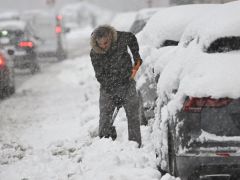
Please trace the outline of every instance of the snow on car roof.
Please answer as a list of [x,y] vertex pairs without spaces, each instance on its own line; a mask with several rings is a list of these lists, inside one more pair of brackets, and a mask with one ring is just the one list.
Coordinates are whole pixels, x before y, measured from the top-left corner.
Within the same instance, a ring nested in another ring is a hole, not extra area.
[[16,30],[24,30],[26,25],[26,23],[22,21],[17,20],[14,20],[10,21],[6,21],[0,22],[0,29]]
[[140,43],[144,44],[148,44],[155,47],[160,47],[165,40],[170,40],[179,41],[182,34],[185,28],[192,20],[200,15],[201,15],[212,9],[218,5],[210,4],[199,4],[197,5],[189,5],[177,6],[166,8],[161,9],[155,14],[151,17],[146,25],[143,30],[139,34],[138,38]]
[[237,2],[228,3],[220,5],[216,8],[201,17],[188,25],[181,39],[181,43],[183,43],[195,38],[198,37],[202,46],[208,47],[210,44],[212,42],[220,37],[239,36],[240,36],[240,1],[235,1]]
[[3,20],[17,20],[21,17],[20,16],[19,12],[13,11],[9,11],[1,13],[0,14],[0,18],[1,22]]

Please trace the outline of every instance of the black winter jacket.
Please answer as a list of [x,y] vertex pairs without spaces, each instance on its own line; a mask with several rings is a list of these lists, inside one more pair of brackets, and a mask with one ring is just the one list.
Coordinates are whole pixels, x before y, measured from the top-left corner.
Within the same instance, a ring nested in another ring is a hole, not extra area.
[[97,45],[96,40],[92,38],[91,41],[92,48],[90,54],[91,60],[95,71],[95,75],[102,88],[108,92],[106,93],[115,94],[120,94],[122,90],[127,88],[130,82],[131,71],[133,66],[132,62],[131,57],[128,52],[128,47],[130,48],[134,61],[141,60],[139,53],[139,48],[137,40],[134,34],[129,32],[125,32],[117,31],[112,27],[108,26],[113,34],[113,40],[111,46],[107,52],[102,51]]

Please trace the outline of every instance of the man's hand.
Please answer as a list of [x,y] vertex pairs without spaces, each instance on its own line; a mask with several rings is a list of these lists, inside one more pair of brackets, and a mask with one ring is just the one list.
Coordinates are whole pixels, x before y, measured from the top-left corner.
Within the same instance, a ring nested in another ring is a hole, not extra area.
[[113,98],[113,102],[115,107],[121,107],[124,103],[124,99],[121,97],[117,95],[114,95]]
[[130,79],[134,79],[135,76],[141,64],[141,60],[137,60],[133,68],[132,69],[132,73]]

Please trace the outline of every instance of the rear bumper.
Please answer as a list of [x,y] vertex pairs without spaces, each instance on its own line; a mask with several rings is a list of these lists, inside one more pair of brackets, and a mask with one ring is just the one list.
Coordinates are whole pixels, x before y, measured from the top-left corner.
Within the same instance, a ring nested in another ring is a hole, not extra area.
[[28,53],[24,55],[15,55],[14,60],[14,67],[21,68],[29,67],[32,64],[36,61],[36,54],[32,53]]
[[[220,179],[226,179],[229,175],[229,178],[236,177],[240,178],[240,154],[228,157],[223,157],[214,155],[206,154],[200,155],[188,154],[184,154],[176,157],[176,160],[178,176],[183,180],[190,180],[195,179],[193,180],[203,179],[207,180],[208,179],[212,179],[212,177],[216,177],[220,176]],[[223,176],[227,176],[225,177],[223,178]]]

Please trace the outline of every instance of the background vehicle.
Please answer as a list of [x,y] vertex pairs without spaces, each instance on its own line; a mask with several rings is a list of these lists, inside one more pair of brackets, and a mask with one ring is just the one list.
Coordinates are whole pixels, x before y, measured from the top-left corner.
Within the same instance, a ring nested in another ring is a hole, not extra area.
[[12,94],[15,92],[15,86],[14,75],[15,77],[14,70],[14,66],[12,56],[14,52],[13,50],[8,50],[8,52],[9,54],[6,53],[5,50],[1,49],[0,52],[0,98],[3,98]]
[[0,23],[0,46],[3,47],[10,47],[14,48],[15,53],[14,58],[14,67],[17,68],[22,68],[20,69],[29,68],[32,74],[40,70],[39,63],[38,65],[36,51],[37,42],[35,38],[32,30],[30,26],[24,22],[19,20],[15,21],[4,21]]
[[20,20],[20,13],[16,11],[8,11],[0,13],[0,21],[15,20]]
[[140,10],[139,10],[136,15],[136,17],[130,29],[130,31],[135,34],[136,34],[142,30],[146,24],[147,22],[156,12],[160,10],[160,8],[148,8]]
[[59,60],[61,60],[66,59],[67,55],[65,39],[64,34],[65,30],[63,28],[63,21],[64,21],[62,16],[56,14],[55,12],[51,11],[48,12],[43,10],[34,10],[32,11],[28,11],[24,12],[21,16],[21,19],[31,26],[35,34],[39,38],[41,42],[36,49],[36,51],[39,57],[55,57]]
[[[239,2],[220,6],[213,11],[190,24],[186,29],[180,42],[179,49],[177,50],[176,57],[163,71],[159,80],[159,104],[158,108],[161,109],[161,115],[162,119],[160,123],[162,135],[169,140],[161,139],[161,143],[168,146],[160,149],[161,162],[160,166],[170,172],[173,176],[178,176],[183,180],[214,179],[240,179],[240,155],[239,151],[240,147],[240,104],[239,73],[240,65],[239,61],[240,55],[240,36],[239,27],[240,17],[235,15],[238,11]],[[236,27],[232,27],[231,23],[236,24]],[[167,166],[164,168],[164,161]],[[231,7],[231,12],[227,9]]]

